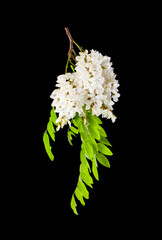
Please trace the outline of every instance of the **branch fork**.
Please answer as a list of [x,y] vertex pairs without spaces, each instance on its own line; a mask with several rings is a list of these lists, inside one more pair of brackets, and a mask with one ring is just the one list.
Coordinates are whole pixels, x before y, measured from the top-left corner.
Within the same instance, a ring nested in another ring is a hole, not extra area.
[[75,44],[81,53],[83,51],[82,47],[81,47],[74,41],[70,32],[68,28],[66,27],[64,28],[69,39],[69,45],[70,43],[69,47],[68,56],[67,63],[65,69],[65,73],[67,73],[68,66],[69,62],[74,66],[76,66],[72,63],[71,59],[73,59],[76,63],[76,58],[75,60],[76,54],[73,48],[73,44]]

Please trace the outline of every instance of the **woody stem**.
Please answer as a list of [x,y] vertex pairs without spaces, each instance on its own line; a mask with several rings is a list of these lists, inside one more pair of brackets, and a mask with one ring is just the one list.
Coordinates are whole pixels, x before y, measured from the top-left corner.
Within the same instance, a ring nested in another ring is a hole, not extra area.
[[73,39],[69,30],[66,26],[65,29],[67,35],[69,39],[70,44],[68,54],[70,58],[72,58],[73,46]]

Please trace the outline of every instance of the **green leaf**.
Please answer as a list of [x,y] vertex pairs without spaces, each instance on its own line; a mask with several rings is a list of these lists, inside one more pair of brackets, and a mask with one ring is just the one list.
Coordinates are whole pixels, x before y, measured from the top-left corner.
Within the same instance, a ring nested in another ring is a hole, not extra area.
[[72,65],[70,65],[71,68],[74,73],[75,71]]
[[48,145],[50,146],[49,137],[46,131],[45,131],[43,135],[43,141],[45,146],[49,146]]
[[83,107],[82,107],[84,112],[86,112],[86,105],[85,103]]
[[83,144],[85,152],[85,153],[90,159],[94,158],[94,154],[93,149],[89,142],[84,142]]
[[69,130],[71,134],[72,135],[76,137],[75,133]]
[[91,173],[91,170],[85,155],[85,151],[83,147],[82,148],[80,152],[80,159],[81,161],[89,170]]
[[100,135],[100,136],[107,137],[107,135],[105,131],[102,127],[98,125],[97,130],[99,131]]
[[98,172],[97,167],[97,163],[95,158],[94,157],[92,164],[92,171],[96,179],[99,180]]
[[94,153],[98,152],[98,146],[95,140],[91,134],[90,133],[88,137],[89,139],[89,143],[92,145]]
[[87,165],[85,165],[82,163],[81,162],[80,168],[80,172],[87,173],[85,174],[89,175],[88,168],[85,166]]
[[82,179],[89,187],[93,188],[92,183],[94,183],[90,180],[93,179],[87,174],[83,172],[80,174],[80,175]]
[[[71,126],[69,129],[68,127],[67,136],[68,140],[71,146],[72,144],[73,146],[72,142],[72,138],[73,140],[72,136],[75,136],[76,137],[75,133],[70,130]],[[74,127],[74,129],[75,129],[75,128]],[[77,130],[77,129],[76,128],[76,130]]]
[[83,127],[82,130],[79,126],[80,137],[82,142],[86,142],[86,138],[84,132],[83,131]]
[[[52,118],[50,115],[49,122],[50,120],[53,124]],[[56,132],[54,126],[53,127],[53,132],[55,133]]]
[[102,124],[102,122],[99,117],[95,116],[97,115],[91,115],[93,116],[93,120],[97,122],[95,123]]
[[75,200],[74,195],[72,195],[71,202],[70,204],[73,211],[77,216],[78,214],[76,208],[77,205]]
[[96,122],[94,117],[93,119],[93,116],[89,113],[87,113],[86,116],[86,118],[89,124],[94,128],[98,128],[99,126],[97,122],[97,120]]
[[89,136],[87,128],[82,124],[84,123],[80,124],[79,129],[82,142],[87,142],[89,137]]
[[67,133],[67,137],[69,142],[71,146],[73,146],[72,142],[71,139],[72,141],[72,136],[70,135],[72,135],[70,130],[68,129]]
[[102,143],[98,143],[98,151],[106,155],[113,155],[113,154],[109,148],[107,147]]
[[47,130],[49,134],[53,141],[55,141],[55,136],[54,132],[55,132],[53,124],[51,120],[50,120],[47,125]]
[[90,184],[93,184],[93,180],[89,173],[87,168],[86,167],[83,163],[81,163],[80,168],[80,174],[81,178],[86,184],[92,188],[92,185]]
[[102,136],[101,137],[99,141],[100,142],[106,144],[104,145],[112,146],[111,143],[107,140],[108,139]]
[[54,156],[51,150],[51,148],[48,134],[46,133],[48,132],[44,132],[43,139],[44,144],[45,148],[46,151],[51,161],[55,160],[54,159]]
[[78,111],[75,116],[74,123],[75,121],[75,126],[79,128],[80,125],[83,125],[81,124],[82,122],[82,118],[80,117]]
[[72,126],[70,128],[71,132],[72,131],[76,134],[78,134],[78,129]]
[[89,193],[85,185],[82,181],[80,177],[80,179],[78,183],[78,187],[84,198],[89,199]]
[[57,126],[58,126],[58,123],[56,123],[57,117],[57,115],[56,115],[54,107],[51,109],[51,110],[50,114],[52,122]]
[[101,164],[106,167],[110,168],[110,164],[108,160],[103,154],[99,153],[97,153],[96,156],[97,159],[100,163]]
[[91,124],[90,126],[89,124],[88,129],[90,133],[95,139],[100,140],[100,135],[97,129],[97,128],[92,127],[94,128],[92,128]]
[[70,121],[76,126],[74,127],[78,127],[77,123],[76,122],[75,118],[74,118]]
[[83,206],[85,206],[85,203],[82,195],[78,187],[77,187],[75,191],[75,194],[76,196]]

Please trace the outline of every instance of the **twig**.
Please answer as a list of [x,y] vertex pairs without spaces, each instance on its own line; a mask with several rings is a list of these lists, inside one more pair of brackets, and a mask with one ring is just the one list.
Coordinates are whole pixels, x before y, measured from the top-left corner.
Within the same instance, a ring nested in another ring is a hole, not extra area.
[[70,58],[72,58],[73,46],[73,39],[69,30],[66,26],[65,29],[67,35],[69,39],[70,44],[68,53]]

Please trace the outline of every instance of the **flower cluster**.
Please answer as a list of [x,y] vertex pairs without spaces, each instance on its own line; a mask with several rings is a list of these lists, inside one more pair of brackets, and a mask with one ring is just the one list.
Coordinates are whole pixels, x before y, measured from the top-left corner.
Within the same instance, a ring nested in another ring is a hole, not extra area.
[[91,50],[89,54],[87,50],[83,51],[85,52],[80,52],[76,59],[75,72],[63,74],[58,76],[57,81],[56,87],[59,87],[53,91],[50,97],[54,99],[51,105],[55,107],[55,112],[58,113],[58,118],[56,122],[59,123],[59,127],[63,127],[68,122],[70,126],[70,120],[75,117],[76,113],[78,112],[80,116],[84,116],[83,106],[86,104],[86,110],[92,109],[92,114],[97,116],[102,115],[103,118],[111,118],[112,122],[114,122],[116,118],[113,113],[113,106],[115,102],[117,102],[120,95],[117,89],[119,85],[113,70],[112,65],[110,61],[110,57],[103,55],[97,51]]

